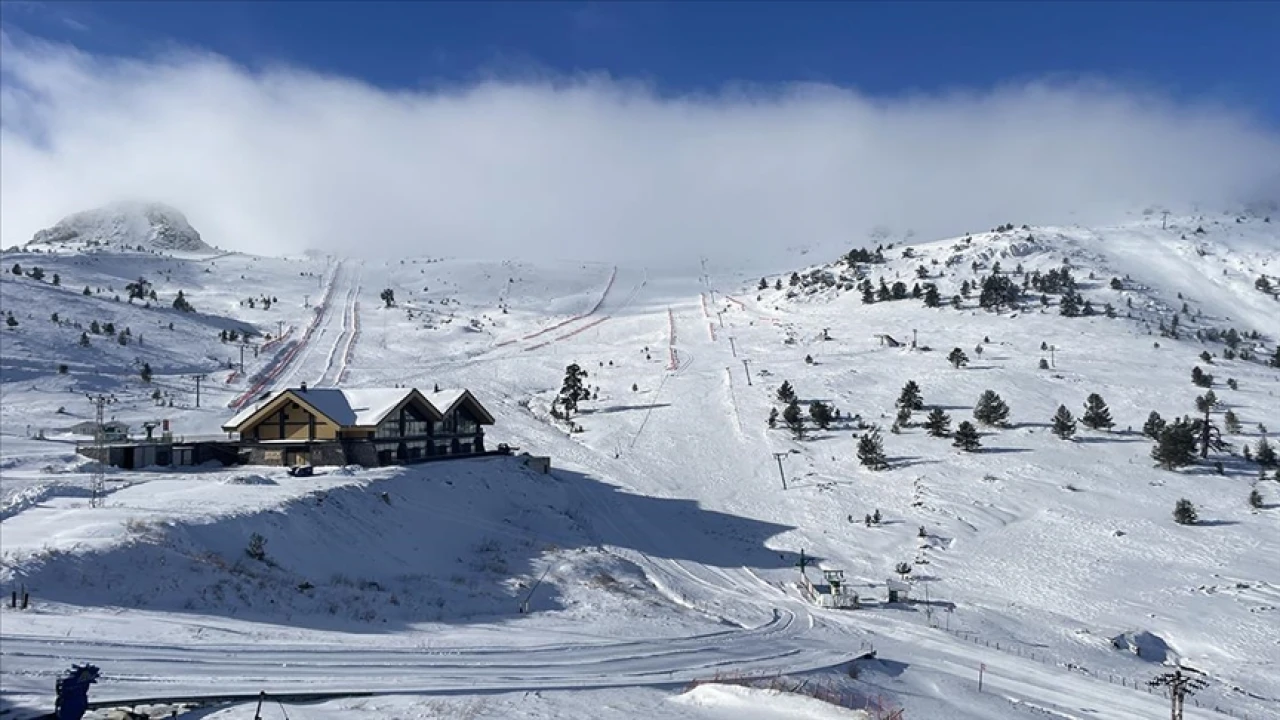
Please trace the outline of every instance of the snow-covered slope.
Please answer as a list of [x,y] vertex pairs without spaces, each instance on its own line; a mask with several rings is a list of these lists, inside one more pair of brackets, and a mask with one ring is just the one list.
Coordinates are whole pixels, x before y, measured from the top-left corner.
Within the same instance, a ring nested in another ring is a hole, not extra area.
[[62,249],[71,248],[103,248],[166,252],[209,253],[214,251],[190,224],[182,213],[171,207],[158,203],[121,202],[67,216],[49,228],[37,232],[28,245]]
[[[112,697],[221,690],[529,691],[527,705],[503,695],[475,701],[506,716],[597,717],[602,702],[624,717],[729,717],[745,702],[770,718],[775,702],[712,690],[667,702],[681,683],[722,673],[782,674],[906,708],[908,718],[1156,717],[1168,701],[1131,686],[1162,671],[1153,649],[1210,674],[1203,701],[1251,718],[1280,717],[1280,485],[1238,452],[1280,424],[1280,369],[1268,366],[1280,334],[1280,302],[1255,284],[1280,272],[1280,233],[1261,217],[1153,217],[1112,228],[1024,227],[884,250],[884,263],[832,264],[758,279],[718,274],[716,263],[660,275],[638,268],[418,258],[392,263],[218,257],[216,268],[169,258],[161,297],[186,288],[197,315],[74,293],[83,284],[122,286],[137,256],[5,253],[3,264],[57,268],[71,292],[7,272],[0,290],[20,325],[4,329],[3,564],[3,585],[28,582],[39,613],[3,610],[4,653],[22,653],[24,673],[4,669],[5,686],[42,693],[66,657],[100,660],[111,676],[96,693]],[[105,388],[120,397],[113,412],[133,424],[158,415],[148,397],[157,383],[190,393],[194,371],[210,372],[201,409],[180,401],[162,411],[183,432],[213,432],[250,390],[298,384],[467,386],[499,417],[490,439],[553,457],[552,476],[532,475],[513,460],[465,461],[400,469],[336,470],[307,481],[264,469],[123,473],[104,510],[84,507],[85,468],[63,444],[26,438],[28,425],[53,431],[90,412],[80,392]],[[26,306],[84,315],[87,301],[148,322],[248,323],[264,333],[277,318],[294,328],[287,341],[246,361],[245,375],[227,373],[217,332],[195,324],[187,335],[148,332],[154,385],[141,382],[125,356],[95,355],[83,371],[58,375],[47,355],[82,350]],[[1154,468],[1141,427],[1153,409],[1168,418],[1195,413],[1192,366],[1214,374],[1213,391],[1243,426],[1225,437],[1235,448],[1178,472]],[[984,389],[998,392],[1012,408],[1007,427],[982,427],[982,451],[965,454],[912,422],[892,434],[896,398],[908,379],[920,384],[925,405],[964,421]],[[1021,308],[989,312],[961,291],[992,272],[1018,284],[1067,268],[1094,315],[1061,316],[1061,292],[1029,290]],[[845,574],[868,607],[851,613],[816,609],[797,589],[799,552]],[[802,400],[834,403],[845,419],[797,437],[765,422],[786,379]],[[1116,426],[1061,440],[1047,426],[1060,403],[1079,416],[1090,392],[1107,400]],[[593,395],[573,418],[577,433],[549,413],[569,362],[586,368]],[[327,710],[347,718],[430,711],[434,699],[339,701]],[[889,468],[873,472],[857,462],[854,416],[882,428]],[[922,604],[885,605],[886,581],[904,561]],[[904,282],[907,299],[863,303],[858,283]],[[850,680],[843,663],[873,645],[880,660]],[[1170,513],[1180,497],[1199,506],[1200,524],[1176,525]],[[268,288],[281,300],[267,312],[238,305]],[[264,536],[270,565],[243,554],[253,533]],[[937,286],[941,308],[910,296],[914,284]],[[1111,642],[1141,637],[1143,657]],[[957,369],[945,357],[958,346],[971,361]],[[1254,487],[1264,496],[1262,509],[1245,502]],[[1191,706],[1187,717],[1219,716]]]

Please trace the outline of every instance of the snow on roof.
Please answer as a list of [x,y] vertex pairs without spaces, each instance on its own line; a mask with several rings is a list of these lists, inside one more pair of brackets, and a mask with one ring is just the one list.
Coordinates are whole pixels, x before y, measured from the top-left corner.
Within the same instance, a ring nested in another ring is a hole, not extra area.
[[459,400],[466,391],[465,389],[444,389],[439,391],[424,394],[429,403],[441,413],[445,413]]
[[328,388],[289,388],[273,393],[262,401],[247,406],[225,423],[223,427],[233,427],[241,424],[285,392],[291,392],[342,427],[375,425],[413,392],[413,388],[386,388],[350,389]]
[[[343,427],[376,425],[413,392],[414,388],[367,388],[351,389],[329,388],[291,388],[273,393],[265,399],[244,408],[225,423],[223,427],[232,427],[240,425],[283,393],[289,391]],[[447,412],[468,392],[464,389],[448,389],[423,395],[441,415]]]

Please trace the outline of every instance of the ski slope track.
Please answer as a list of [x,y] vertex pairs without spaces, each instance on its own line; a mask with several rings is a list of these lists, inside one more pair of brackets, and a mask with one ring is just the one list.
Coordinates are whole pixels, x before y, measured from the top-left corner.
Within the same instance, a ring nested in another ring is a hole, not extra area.
[[[784,268],[764,279],[718,270],[711,259],[676,272],[596,265],[411,259],[384,266],[401,306],[360,308],[364,263],[338,260],[282,287],[279,316],[243,309],[203,271],[186,282],[195,306],[296,327],[258,367],[249,397],[308,379],[317,385],[466,387],[498,418],[485,440],[552,458],[548,475],[501,457],[388,468],[319,468],[315,478],[292,478],[278,468],[120,471],[104,508],[86,508],[87,466],[66,444],[33,438],[21,424],[61,428],[82,420],[86,374],[59,375],[28,354],[3,364],[6,413],[0,467],[7,503],[1,522],[0,590],[28,586],[34,610],[0,609],[0,703],[35,709],[69,662],[95,661],[105,673],[92,698],[103,701],[321,693],[379,695],[379,703],[308,707],[320,718],[467,716],[414,698],[471,698],[495,717],[781,719],[764,704],[732,710],[670,700],[685,684],[718,676],[785,676],[789,687],[830,683],[905,710],[905,718],[1127,720],[1169,716],[1169,700],[1144,685],[1178,661],[1202,671],[1210,684],[1186,705],[1186,718],[1280,719],[1280,481],[1239,452],[1280,426],[1280,370],[1265,364],[1280,340],[1280,304],[1253,283],[1280,270],[1280,232],[1259,218],[1136,218],[1113,228],[1032,227],[885,249],[885,263]],[[1234,448],[1174,472],[1154,467],[1141,427],[1153,409],[1170,419],[1194,411],[1193,365],[1214,374],[1215,422],[1230,408],[1242,427],[1224,435]],[[1061,294],[1030,292],[1021,308],[988,313],[961,292],[994,271],[1014,277],[1068,266],[1095,316],[1060,315]],[[982,449],[964,453],[919,426],[928,410],[942,408],[955,427],[989,388],[1012,408],[1006,426],[980,426]],[[155,417],[152,388],[182,388],[178,370],[143,387],[132,368],[105,365],[94,386],[123,396],[116,413],[133,425]],[[5,277],[5,290],[66,301],[64,314],[84,323],[115,303],[78,297],[92,267],[70,254],[58,268],[71,293]],[[863,606],[851,612],[820,609],[799,590],[799,558],[815,583],[823,569],[838,569]],[[1115,426],[1056,438],[1048,422],[1060,404],[1079,416],[1094,391],[1108,402]],[[567,424],[549,411],[571,363],[583,368],[590,393]],[[165,407],[183,428],[216,427],[234,390],[217,382],[217,408]],[[768,419],[783,380],[792,383],[804,419],[801,437]],[[881,427],[888,469],[871,471],[856,458],[863,424]],[[854,283],[904,282],[908,298],[864,304]],[[916,380],[926,406],[892,433],[900,389]],[[10,333],[30,347],[61,326],[25,315]],[[887,582],[905,563],[912,602],[887,603]],[[1229,327],[1243,334],[1236,355],[1195,333]],[[945,306],[931,309],[909,293],[914,283],[937,285]],[[1170,511],[1184,497],[1198,506],[1199,524],[1176,525]],[[226,360],[216,337],[180,367]],[[167,313],[146,327],[147,342],[180,348],[182,336],[157,332]],[[826,428],[807,419],[816,400],[841,411]],[[223,257],[226,276],[255,273],[254,260]],[[246,556],[250,535],[264,536],[267,562]],[[1180,338],[1159,335],[1171,314],[1180,314]],[[241,706],[197,716],[220,720],[253,711]],[[325,290],[313,313],[293,295]],[[953,346],[969,354],[965,368],[946,362]]]

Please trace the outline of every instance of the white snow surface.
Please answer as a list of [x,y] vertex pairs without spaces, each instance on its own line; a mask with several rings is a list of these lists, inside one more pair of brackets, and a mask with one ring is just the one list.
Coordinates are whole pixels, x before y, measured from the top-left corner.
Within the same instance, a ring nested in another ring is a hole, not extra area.
[[[590,264],[415,258],[384,264],[337,258],[194,257],[152,252],[4,252],[0,305],[19,325],[0,328],[0,590],[29,590],[32,609],[0,609],[0,708],[50,708],[53,678],[73,662],[95,661],[105,672],[95,700],[199,694],[365,691],[378,695],[287,706],[290,717],[718,718],[863,717],[802,693],[823,684],[917,718],[1148,718],[1168,715],[1168,700],[1139,686],[1169,668],[1130,649],[1151,646],[1209,677],[1187,717],[1280,718],[1280,485],[1238,452],[1280,425],[1280,370],[1266,365],[1280,335],[1280,302],[1253,285],[1280,272],[1280,232],[1258,217],[1153,217],[1110,228],[1031,228],[887,249],[888,263],[862,267],[872,281],[915,283],[920,266],[947,299],[999,261],[1005,274],[1069,266],[1098,315],[1067,319],[1032,295],[1023,311],[984,312],[971,299],[932,310],[916,299],[862,304],[844,263],[798,270],[822,281],[790,287],[718,271],[715,258],[683,275]],[[497,416],[488,440],[552,458],[551,474],[538,474],[511,456],[386,468],[320,468],[315,478],[290,478],[278,467],[110,470],[104,508],[88,508],[89,469],[66,428],[93,417],[85,392],[114,395],[106,415],[132,425],[168,419],[176,436],[217,435],[239,400],[304,382],[315,388],[467,387]],[[1242,422],[1233,449],[1176,472],[1154,468],[1141,427],[1152,409],[1168,418],[1194,413],[1193,365],[1215,375],[1214,393]],[[982,428],[982,451],[965,454],[914,424],[890,434],[899,389],[915,379],[927,405],[965,420],[982,390],[995,389],[1013,409],[1008,427]],[[764,422],[784,378],[805,402],[819,398],[882,428],[890,468],[874,472],[858,464],[854,426],[844,419],[798,440]],[[814,607],[797,588],[799,555],[841,570],[866,607],[840,612]],[[1077,414],[1092,391],[1108,400],[1116,426],[1060,440],[1047,427],[1059,403]],[[548,411],[570,362],[585,368],[594,398],[581,403],[574,433]],[[286,335],[239,363],[239,346],[219,339],[221,329]],[[1224,345],[1194,332],[1234,326],[1257,359],[1224,358]],[[886,584],[901,561],[910,564],[913,603],[886,604]],[[799,694],[690,681],[786,677]],[[113,297],[141,274],[162,298],[148,306]],[[126,345],[102,333],[78,343],[92,320],[133,329]],[[1201,522],[1178,526],[1170,513],[1179,497],[1195,502]],[[43,282],[8,271],[14,264],[44,268]],[[169,307],[179,288],[197,309],[188,314]],[[191,716],[244,717],[251,704]],[[1154,332],[1179,313],[1180,340]],[[956,346],[971,360],[956,370],[944,358]],[[246,554],[255,534],[264,540],[262,560]],[[1254,487],[1265,499],[1259,510],[1245,502]],[[395,290],[394,308],[378,299],[383,287]],[[242,301],[273,296],[269,310]]]

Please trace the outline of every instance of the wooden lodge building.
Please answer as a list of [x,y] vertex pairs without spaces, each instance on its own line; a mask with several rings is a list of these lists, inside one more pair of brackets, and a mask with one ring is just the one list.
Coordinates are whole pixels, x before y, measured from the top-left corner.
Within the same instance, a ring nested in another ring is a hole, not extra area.
[[225,432],[238,434],[241,461],[251,464],[296,466],[354,464],[376,466],[418,462],[445,456],[463,456],[485,453],[483,426],[495,424],[493,416],[466,389],[448,390],[425,394],[413,388],[375,389],[309,388],[305,385],[274,392],[242,410],[221,427]]

